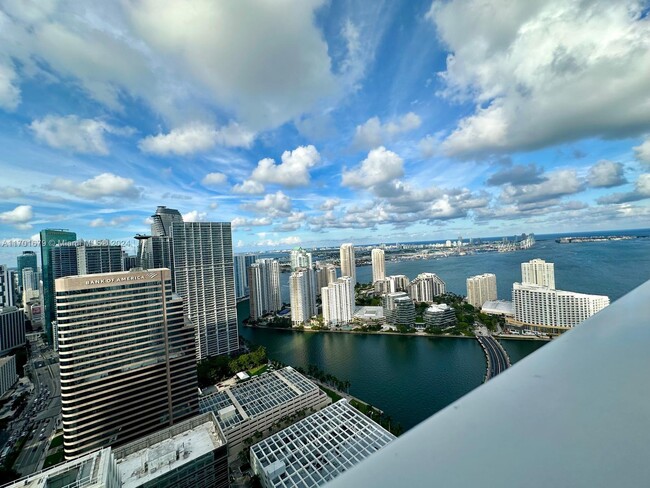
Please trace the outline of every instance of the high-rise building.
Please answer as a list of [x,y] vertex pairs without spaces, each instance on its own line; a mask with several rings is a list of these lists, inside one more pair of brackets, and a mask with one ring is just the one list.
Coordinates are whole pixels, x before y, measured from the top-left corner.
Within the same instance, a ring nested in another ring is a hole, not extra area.
[[175,209],[171,209],[164,206],[158,206],[154,215],[151,216],[152,221],[151,228],[151,234],[154,236],[171,236],[171,228],[173,223],[183,223],[183,218],[179,211]]
[[0,357],[0,397],[4,396],[7,391],[15,385],[19,378],[16,372],[16,356],[12,355],[13,356]]
[[384,316],[387,323],[391,324],[395,324],[396,314],[396,300],[400,298],[409,298],[406,292],[394,292],[385,294],[382,299],[384,311]]
[[256,262],[256,256],[251,254],[246,254],[242,255],[234,255],[234,266],[235,288],[236,298],[248,297],[250,293],[248,279],[248,272],[247,270],[249,266]]
[[314,270],[316,276],[317,292],[316,294],[320,296],[322,288],[326,287],[332,282],[336,281],[337,277],[336,267],[332,264],[324,264],[317,263]]
[[282,306],[280,283],[280,268],[279,261],[275,259],[261,259],[250,265],[248,269],[248,280],[250,292],[250,316],[253,321],[257,320],[265,314],[279,311]]
[[61,397],[65,455],[67,459],[73,459],[93,450],[112,445],[120,445],[198,413],[198,403],[194,327],[185,316],[183,299],[172,292],[170,272],[167,268],[58,278],[56,282],[56,297],[61,385]]
[[7,307],[15,305],[14,296],[14,292],[13,285],[10,273],[6,265],[0,265],[0,308]]
[[25,315],[23,311],[16,307],[12,306],[10,307],[0,307],[0,356],[5,354],[16,348],[26,345],[26,332]]
[[137,255],[128,255],[126,251],[122,251],[122,267],[125,272],[129,270],[140,266]]
[[197,360],[211,356],[232,353],[239,349],[238,326],[234,283],[234,270],[232,246],[231,224],[227,222],[181,222],[175,221],[171,224],[172,232],[175,289],[185,300],[187,313],[196,327]]
[[171,235],[173,223],[183,223],[182,216],[178,210],[168,208],[164,206],[158,206],[154,215],[151,216],[152,221],[151,228],[151,235],[136,235],[135,238],[138,242],[138,246],[136,258],[137,266],[142,267],[144,269],[167,268],[171,271],[173,289],[175,290],[175,282],[173,256],[172,239]]
[[414,327],[415,323],[415,308],[413,300],[408,296],[402,296],[394,299],[394,310],[392,317],[393,324],[399,326],[404,326],[410,328]]
[[54,281],[55,278],[52,259],[52,250],[56,245],[68,242],[74,242],[77,238],[76,233],[60,229],[45,229],[40,232],[41,246],[41,256],[43,291],[43,304],[44,308],[43,313],[45,331],[50,342],[53,343],[52,328],[52,321],[56,320]]
[[308,252],[302,248],[297,248],[290,251],[290,258],[291,270],[294,271],[299,268],[312,268],[312,254]]
[[341,276],[349,276],[352,280],[353,288],[356,284],[356,267],[355,252],[354,247],[352,243],[343,243],[340,248]]
[[23,251],[22,255],[17,256],[18,285],[18,288],[21,292],[23,289],[23,279],[22,275],[23,269],[28,267],[34,270],[38,269],[37,258],[36,253],[32,251]]
[[323,318],[325,326],[337,326],[349,324],[352,320],[355,308],[355,303],[354,288],[350,277],[344,276],[331,283],[326,287],[322,288],[321,294],[322,300]]
[[420,273],[408,286],[408,295],[416,302],[432,302],[435,297],[442,295],[446,293],[446,284],[441,278],[434,273]]
[[577,325],[610,304],[608,296],[591,295],[559,290],[544,286],[522,283],[513,283],[513,292],[514,324],[536,328],[553,333],[561,332]]
[[123,271],[122,260],[122,248],[118,245],[110,245],[108,241],[96,241],[94,242],[85,242],[81,245],[77,247],[77,266],[79,275],[118,272]]
[[317,314],[315,273],[311,268],[300,268],[291,273],[289,281],[290,291],[291,318],[294,326],[302,325],[308,323],[313,316]]
[[74,242],[70,243],[60,244],[51,248],[50,253],[52,275],[54,280],[67,276],[74,276],[78,274],[77,257],[77,248],[78,242]]
[[429,328],[441,328],[453,326],[458,322],[453,308],[446,304],[433,304],[426,309],[423,315],[424,321],[424,327]]
[[467,302],[476,308],[480,308],[486,301],[492,301],[497,299],[497,292],[496,275],[489,273],[484,274],[471,277],[466,279],[467,293]]
[[28,291],[35,290],[37,293],[39,289],[39,283],[41,279],[40,274],[36,268],[26,267],[22,271],[22,286],[23,292]]
[[376,248],[372,250],[371,255],[372,265],[373,279],[373,283],[385,279],[385,255],[384,250]]
[[522,284],[530,284],[548,287],[552,289],[555,289],[554,264],[552,263],[548,263],[541,259],[535,259],[521,264],[522,280]]

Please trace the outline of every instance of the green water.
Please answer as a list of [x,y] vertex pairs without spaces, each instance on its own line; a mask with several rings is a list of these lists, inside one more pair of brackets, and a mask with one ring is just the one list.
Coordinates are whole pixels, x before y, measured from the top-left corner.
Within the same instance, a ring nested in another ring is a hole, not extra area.
[[[350,393],[382,409],[406,429],[410,428],[451,403],[481,384],[486,370],[485,355],[475,339],[462,339],[332,333],[317,333],[262,329],[257,329],[240,326],[240,334],[249,341],[266,347],[269,357],[291,365],[304,367],[311,363],[343,380],[351,380]],[[526,356],[545,343],[528,341],[503,341],[513,362]],[[248,301],[238,304],[240,321],[248,316]]]

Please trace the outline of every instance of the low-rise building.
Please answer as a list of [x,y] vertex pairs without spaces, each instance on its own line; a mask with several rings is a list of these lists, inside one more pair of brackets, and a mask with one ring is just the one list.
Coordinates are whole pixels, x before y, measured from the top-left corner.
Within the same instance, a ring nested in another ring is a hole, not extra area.
[[203,396],[199,400],[200,412],[214,412],[221,428],[228,441],[230,459],[235,458],[244,446],[244,441],[257,434],[268,435],[266,431],[286,418],[301,412],[316,411],[330,404],[332,400],[312,382],[289,366],[285,368],[254,377],[244,383],[240,383],[221,391]]
[[453,308],[446,304],[433,304],[425,310],[423,315],[424,321],[424,327],[429,328],[442,328],[454,326],[457,322],[456,316]]
[[251,464],[255,473],[259,476],[263,488],[297,487],[310,488],[324,485],[340,474],[389,444],[395,437],[342,399],[333,404],[254,445],[250,449]]
[[505,300],[494,300],[485,302],[481,308],[481,312],[491,315],[510,317],[514,316],[513,302]]

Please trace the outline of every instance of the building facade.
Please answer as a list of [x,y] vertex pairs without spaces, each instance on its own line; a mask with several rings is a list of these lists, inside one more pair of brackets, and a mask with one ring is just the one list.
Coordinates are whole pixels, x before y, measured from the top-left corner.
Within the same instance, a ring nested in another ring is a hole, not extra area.
[[355,292],[350,277],[344,276],[331,283],[326,287],[321,289],[322,307],[324,325],[329,326],[339,326],[349,324],[353,319],[355,308]]
[[373,277],[373,283],[385,279],[385,255],[384,250],[375,248],[371,252],[372,269]]
[[22,274],[24,268],[31,268],[36,271],[38,267],[36,253],[32,251],[23,251],[23,253],[17,257],[18,284],[18,288],[21,292],[23,289],[23,278]]
[[0,357],[0,398],[6,394],[18,381],[19,378],[16,372],[16,358],[13,354],[12,356]]
[[275,259],[262,259],[250,265],[248,269],[248,276],[250,303],[250,317],[254,322],[266,314],[279,311],[282,307],[280,284],[280,268],[279,261]]
[[290,251],[290,260],[291,270],[294,271],[299,268],[312,268],[312,254],[308,252],[302,248],[297,248]]
[[91,243],[86,242],[77,247],[76,253],[77,255],[77,271],[78,275],[95,274],[117,272],[123,271],[122,250],[121,246],[110,245],[108,241]]
[[234,281],[234,266],[232,248],[231,224],[227,222],[188,222],[182,223],[174,221],[171,225],[172,231],[175,290],[186,302],[186,310],[196,329],[197,359],[235,352],[239,349],[238,327]]
[[65,455],[67,459],[73,459],[93,450],[112,445],[120,445],[196,414],[198,407],[194,327],[185,317],[183,300],[172,292],[170,271],[165,269],[58,278],[56,282],[56,297],[61,386],[61,397]]
[[341,276],[349,276],[352,280],[353,288],[356,284],[356,264],[355,251],[354,247],[352,243],[345,243],[340,246]]
[[301,268],[291,273],[289,280],[290,294],[291,318],[294,326],[304,325],[310,321],[312,317],[317,314],[316,291],[316,283],[314,270],[310,268]]
[[416,302],[432,302],[435,297],[442,295],[446,293],[446,284],[441,278],[434,273],[421,273],[412,281],[410,283],[407,288],[409,296]]
[[15,304],[15,293],[14,286],[12,282],[11,275],[6,265],[0,265],[0,308],[14,306]]
[[555,286],[554,263],[548,263],[541,259],[535,259],[521,264],[522,279],[522,283],[548,287],[554,290]]
[[26,345],[26,334],[25,313],[20,309],[16,307],[0,307],[0,355],[3,355],[16,348]]
[[248,267],[257,261],[256,255],[246,254],[244,255],[234,255],[234,270],[235,288],[236,298],[242,298],[248,296],[250,292],[248,280]]
[[425,310],[423,315],[425,328],[442,328],[455,326],[457,322],[456,316],[453,308],[446,304],[433,304]]
[[467,293],[467,302],[476,308],[480,308],[485,302],[497,300],[497,292],[496,275],[489,273],[484,274],[471,277],[466,279]]

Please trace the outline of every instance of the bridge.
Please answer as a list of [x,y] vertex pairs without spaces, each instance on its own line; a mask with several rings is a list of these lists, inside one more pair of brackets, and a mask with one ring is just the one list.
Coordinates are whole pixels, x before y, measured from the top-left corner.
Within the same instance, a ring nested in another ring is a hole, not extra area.
[[483,381],[485,382],[502,372],[510,366],[510,360],[503,346],[495,339],[489,335],[483,335],[477,334],[476,336],[479,343],[485,352],[487,361],[487,370]]

